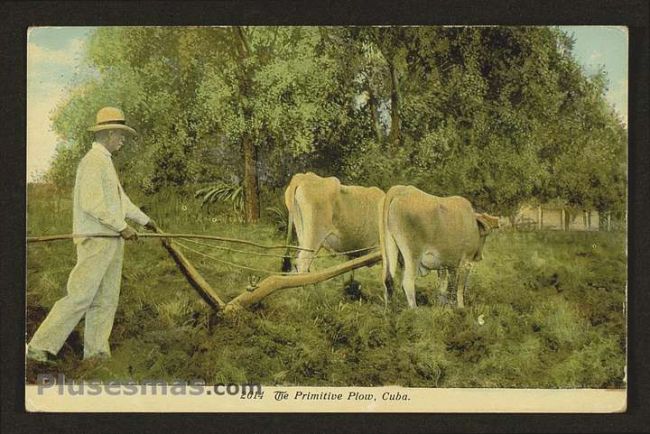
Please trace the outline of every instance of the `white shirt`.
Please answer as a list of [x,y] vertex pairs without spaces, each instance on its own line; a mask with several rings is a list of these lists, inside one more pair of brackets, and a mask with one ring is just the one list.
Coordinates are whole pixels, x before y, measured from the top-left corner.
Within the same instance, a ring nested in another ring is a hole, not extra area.
[[[79,164],[76,175],[74,191],[73,216],[73,234],[113,234],[118,233],[127,227],[126,217],[142,225],[149,223],[149,217],[133,204],[124,191],[121,185],[111,159],[111,153],[102,145],[95,142]],[[75,238],[75,242],[79,242],[82,238]]]

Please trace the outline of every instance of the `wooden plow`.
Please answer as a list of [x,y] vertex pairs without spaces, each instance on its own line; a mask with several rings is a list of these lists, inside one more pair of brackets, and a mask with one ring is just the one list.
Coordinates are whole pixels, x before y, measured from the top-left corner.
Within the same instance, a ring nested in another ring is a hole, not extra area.
[[[239,295],[226,303],[192,264],[172,240],[174,238],[199,238],[245,244],[270,249],[276,249],[311,250],[293,246],[280,245],[272,246],[262,245],[250,241],[206,235],[178,234],[168,234],[158,230],[157,233],[147,233],[137,234],[142,238],[160,238],[162,245],[172,258],[181,272],[193,288],[205,302],[218,312],[232,313],[255,304],[276,291],[319,283],[361,267],[373,265],[381,261],[381,254],[378,250],[354,259],[316,272],[304,273],[279,273],[273,274],[248,288]],[[56,236],[27,237],[27,243],[44,242],[76,238],[76,235],[54,235]],[[89,236],[102,237],[117,237],[114,235],[102,235],[96,234]]]

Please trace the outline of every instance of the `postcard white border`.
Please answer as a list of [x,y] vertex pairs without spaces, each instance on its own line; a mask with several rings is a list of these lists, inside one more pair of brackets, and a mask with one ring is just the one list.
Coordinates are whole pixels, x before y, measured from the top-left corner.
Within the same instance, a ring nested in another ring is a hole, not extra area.
[[[155,395],[150,389],[147,395],[140,394],[128,396],[116,393],[116,388],[111,389],[113,394],[102,393],[95,395],[75,395],[52,388],[41,390],[40,394],[36,385],[26,385],[25,394],[26,410],[32,412],[222,412],[262,412],[357,413],[361,412],[380,413],[547,413],[623,413],[627,407],[627,391],[623,389],[501,389],[445,388],[438,389],[391,387],[263,387],[264,397],[257,399],[243,399],[239,396],[193,395],[163,395],[159,389]],[[345,398],[340,400],[322,399],[293,399],[299,391],[304,394],[339,393]],[[346,399],[352,391],[364,395],[373,394],[374,400]],[[383,399],[384,394],[395,397],[397,393],[408,396],[408,400],[391,400]],[[276,391],[289,393],[289,398],[276,400]]]

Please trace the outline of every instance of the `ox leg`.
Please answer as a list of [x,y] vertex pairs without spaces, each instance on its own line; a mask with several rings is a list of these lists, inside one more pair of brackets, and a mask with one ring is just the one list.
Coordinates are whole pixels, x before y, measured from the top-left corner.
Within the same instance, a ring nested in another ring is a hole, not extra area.
[[309,251],[301,250],[297,257],[296,263],[297,273],[303,273],[308,272],[314,257],[316,253]]
[[394,283],[393,279],[396,273],[398,265],[398,257],[399,253],[398,248],[395,242],[389,234],[387,234],[383,251],[382,264],[382,281],[385,289],[384,293],[385,307],[387,307],[391,300],[394,292]]
[[290,272],[292,268],[292,265],[291,258],[290,254],[286,254],[283,258],[282,262],[281,271],[284,272]]
[[443,293],[447,291],[448,283],[448,274],[447,269],[443,268],[437,270],[437,274],[439,282],[438,290]]
[[459,270],[458,286],[459,284],[458,297],[458,307],[463,308],[464,306],[464,299],[468,294],[467,290],[467,286],[468,278],[472,268],[472,264],[468,262],[460,266]]
[[458,308],[464,308],[464,277],[467,273],[464,267],[460,267],[457,273],[456,279],[457,297],[457,301],[456,303]]
[[365,298],[361,291],[361,285],[358,281],[354,280],[354,270],[352,270],[348,281],[344,283],[343,289],[345,294],[352,300],[360,300]]
[[[285,243],[288,247],[290,245],[293,237],[293,216],[290,208],[288,213],[287,230],[287,234]],[[283,272],[290,272],[292,268],[291,258],[292,258],[290,249],[287,247],[285,254],[283,258],[281,270]]]
[[353,269],[350,273],[349,279],[346,285],[350,285],[350,286],[355,284],[357,282],[354,279],[354,271]]
[[303,251],[300,253],[305,253],[304,257],[304,261],[302,261],[301,266],[303,271],[299,270],[297,271],[302,272],[309,272],[311,265],[318,254],[323,247],[326,240],[333,232],[329,232],[323,237],[311,236],[308,246],[316,246],[314,247],[309,247],[313,249],[313,252],[307,252]]
[[454,285],[457,291],[457,307],[464,308],[464,292],[470,267],[467,263],[461,262],[457,269]]
[[393,277],[389,274],[383,279],[384,285],[384,290],[385,288],[384,294],[385,308],[388,308],[389,303],[392,301],[392,297],[394,292],[394,286]]
[[449,302],[447,295],[447,292],[449,284],[449,277],[448,272],[446,268],[441,268],[437,270],[438,282],[438,291],[439,293],[438,300],[440,304],[448,304]]
[[416,308],[415,288],[416,266],[416,261],[412,258],[406,259],[405,257],[405,265],[403,278],[402,282],[402,286],[406,296],[409,308]]
[[448,272],[448,276],[447,295],[448,303],[453,306],[457,304],[458,299],[457,295],[458,285],[458,269],[449,267]]

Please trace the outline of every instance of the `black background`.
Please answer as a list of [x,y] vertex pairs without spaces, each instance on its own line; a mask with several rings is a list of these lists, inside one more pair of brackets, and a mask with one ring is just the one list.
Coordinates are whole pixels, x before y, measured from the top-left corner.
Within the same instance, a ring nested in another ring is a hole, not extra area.
[[[282,1],[148,2],[4,2],[0,8],[0,151],[1,229],[0,286],[1,326],[0,354],[2,358],[0,391],[2,432],[118,432],[157,433],[162,432],[391,432],[400,433],[445,432],[650,432],[649,398],[649,375],[644,362],[650,358],[648,350],[650,298],[648,249],[650,245],[648,222],[650,194],[650,166],[648,126],[648,22],[650,18],[647,0],[607,1],[564,0],[478,1],[473,0],[395,1],[347,2],[322,1],[312,4]],[[26,413],[24,407],[25,215],[26,169],[26,37],[28,26],[173,25],[215,25],[220,24],[301,24],[326,25],[397,24],[412,25],[443,24],[580,25],[628,25],[630,46],[629,107],[629,320],[628,409],[626,413],[605,415],[571,414],[216,414],[133,414],[98,413],[84,414],[58,414]]]

